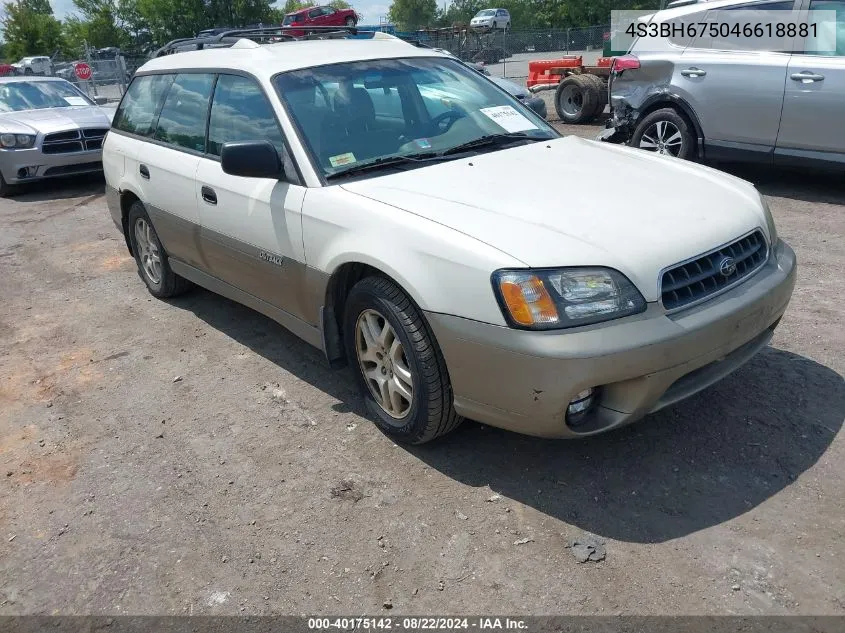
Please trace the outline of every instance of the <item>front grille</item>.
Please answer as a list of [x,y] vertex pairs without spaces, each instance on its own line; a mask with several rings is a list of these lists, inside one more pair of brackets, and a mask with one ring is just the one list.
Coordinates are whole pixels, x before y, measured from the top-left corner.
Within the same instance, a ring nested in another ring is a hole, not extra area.
[[78,130],[70,130],[72,131],[53,133],[45,135],[44,140],[45,143],[49,143],[61,141],[74,140],[79,138],[80,134]]
[[55,154],[76,152],[83,151],[83,145],[81,141],[67,141],[63,142],[43,143],[42,148],[42,152],[45,154]]
[[[749,235],[685,263],[674,266],[663,273],[661,280],[661,291],[663,306],[668,310],[675,310],[698,302],[739,282],[753,273],[765,263],[767,252],[766,240],[759,229]],[[734,270],[729,264],[733,260]]]
[[42,152],[45,154],[59,154],[86,151],[93,151],[102,149],[103,139],[109,128],[87,128],[82,130],[76,130],[54,133],[46,135],[42,144]]
[[105,135],[109,128],[90,128],[88,129],[83,129],[83,135],[85,139],[92,138],[98,138],[102,139]]

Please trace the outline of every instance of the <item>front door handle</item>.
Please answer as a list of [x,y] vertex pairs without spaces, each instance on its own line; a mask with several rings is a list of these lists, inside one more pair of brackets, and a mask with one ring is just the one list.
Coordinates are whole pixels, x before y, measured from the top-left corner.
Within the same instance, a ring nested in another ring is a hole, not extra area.
[[687,77],[702,77],[706,75],[706,71],[702,70],[698,68],[693,67],[691,68],[685,69],[681,71],[681,75]]
[[794,73],[790,75],[790,78],[795,81],[799,81],[803,83],[810,83],[824,80],[824,75],[813,73],[808,71],[804,71],[799,73]]
[[217,199],[216,192],[208,186],[201,186],[201,195],[204,201],[212,205],[217,205]]
[[149,180],[150,178],[150,174],[149,170],[147,166],[143,164],[142,163],[139,167],[139,172],[142,178]]

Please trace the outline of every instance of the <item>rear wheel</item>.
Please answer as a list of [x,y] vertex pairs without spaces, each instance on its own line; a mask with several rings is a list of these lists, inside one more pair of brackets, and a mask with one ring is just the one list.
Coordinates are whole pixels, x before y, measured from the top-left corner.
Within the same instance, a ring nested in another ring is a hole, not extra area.
[[184,293],[191,286],[190,282],[174,273],[169,266],[167,255],[148,216],[143,203],[137,201],[132,204],[129,212],[128,221],[129,237],[139,274],[153,296],[160,298],[172,297]]
[[630,142],[630,146],[650,151],[685,159],[691,158],[694,152],[696,141],[693,133],[687,120],[672,108],[663,108],[651,113],[642,119],[633,132]]
[[444,359],[435,339],[420,312],[406,294],[391,280],[381,277],[367,277],[353,287],[347,299],[343,329],[347,355],[366,402],[380,430],[396,441],[413,444],[425,443],[456,428],[463,419],[454,411],[451,386]]
[[595,115],[599,106],[599,91],[594,82],[583,75],[570,75],[561,81],[556,91],[555,98],[555,108],[561,121],[570,124],[577,124],[584,123],[592,119]]

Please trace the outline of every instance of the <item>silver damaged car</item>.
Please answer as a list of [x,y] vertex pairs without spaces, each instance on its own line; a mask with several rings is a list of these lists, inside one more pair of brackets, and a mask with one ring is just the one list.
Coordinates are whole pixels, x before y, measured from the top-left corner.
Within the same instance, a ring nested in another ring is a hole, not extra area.
[[113,111],[100,107],[66,80],[49,77],[0,77],[0,196],[8,195],[13,185],[50,178],[98,171],[102,171],[101,152],[104,137],[110,126]]

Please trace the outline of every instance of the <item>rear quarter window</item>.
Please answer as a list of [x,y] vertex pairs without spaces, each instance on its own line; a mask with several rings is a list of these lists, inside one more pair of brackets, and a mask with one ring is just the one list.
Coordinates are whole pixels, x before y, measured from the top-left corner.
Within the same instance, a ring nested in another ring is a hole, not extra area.
[[152,127],[155,116],[159,109],[168,88],[174,79],[174,75],[149,75],[135,78],[130,85],[115,114],[113,121],[113,129],[142,136],[149,136],[152,132]]

